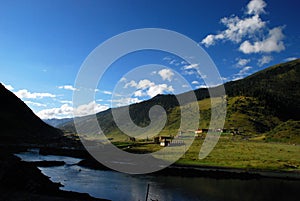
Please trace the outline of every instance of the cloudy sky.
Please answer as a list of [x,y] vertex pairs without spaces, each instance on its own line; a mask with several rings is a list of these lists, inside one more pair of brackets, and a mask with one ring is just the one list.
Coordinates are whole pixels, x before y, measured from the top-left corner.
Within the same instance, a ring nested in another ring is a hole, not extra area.
[[[72,104],[72,93],[77,90],[74,84],[81,65],[92,50],[105,41],[118,34],[135,29],[148,28],[157,28],[168,29],[183,34],[198,43],[210,56],[216,65],[224,82],[239,79],[275,64],[295,59],[300,57],[299,47],[300,43],[299,8],[300,2],[292,0],[235,0],[213,0],[207,1],[191,0],[187,1],[181,0],[148,1],[128,0],[102,0],[98,1],[84,0],[52,0],[34,1],[28,0],[0,1],[0,82],[20,98],[41,118],[58,118],[71,117],[74,111],[79,115],[85,115],[112,107],[138,102],[151,98],[158,94],[180,93],[191,88],[207,87],[197,72],[202,65],[198,63],[187,63],[185,58],[181,58],[166,52],[154,51],[145,51],[135,52],[119,59],[110,66],[95,89],[95,100],[89,103],[73,109]],[[158,64],[141,72],[138,67],[149,64]],[[187,82],[180,82],[183,78]]]

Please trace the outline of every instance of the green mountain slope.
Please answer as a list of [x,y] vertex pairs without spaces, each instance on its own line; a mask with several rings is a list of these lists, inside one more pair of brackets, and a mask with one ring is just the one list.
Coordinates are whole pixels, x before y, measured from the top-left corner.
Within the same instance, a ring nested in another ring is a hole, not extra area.
[[[263,70],[241,80],[229,82],[224,85],[226,90],[227,98],[227,112],[225,128],[230,129],[238,129],[243,136],[250,136],[254,137],[258,135],[263,135],[272,131],[276,132],[275,128],[290,119],[297,121],[300,120],[300,95],[299,91],[300,85],[300,60],[298,60],[276,65]],[[168,116],[167,124],[164,129],[160,134],[176,134],[178,130],[180,122],[180,110],[175,96],[171,95],[158,95],[152,99],[136,104],[130,106],[130,114],[133,122],[142,127],[148,125],[150,121],[148,115],[149,109],[154,105],[160,105],[165,108]],[[119,130],[112,118],[111,109],[97,114],[98,121],[102,129],[107,136],[119,140],[124,140],[129,138]],[[199,89],[194,91],[197,98],[200,110],[200,121],[199,128],[208,128],[210,120],[211,106],[208,89]],[[62,125],[61,129],[75,131],[74,125],[71,121]],[[83,127],[89,117],[79,118]],[[297,131],[290,140],[295,140],[296,136],[300,135]],[[269,134],[267,139],[272,140],[274,135]],[[184,96],[192,92],[188,92],[180,96]],[[210,89],[213,90],[218,90],[218,87]]]
[[298,120],[300,119],[300,89],[300,59],[298,59],[293,61],[276,65],[263,70],[256,73],[244,79],[233,82],[225,83],[226,93],[228,96],[232,97],[240,95],[257,98],[264,103],[266,107],[273,111],[273,114],[277,116],[283,120],[293,119]]

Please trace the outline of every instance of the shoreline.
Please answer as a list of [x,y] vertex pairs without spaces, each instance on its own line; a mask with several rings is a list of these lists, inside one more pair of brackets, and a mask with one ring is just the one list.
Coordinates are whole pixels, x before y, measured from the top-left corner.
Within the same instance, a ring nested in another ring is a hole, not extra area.
[[[80,201],[84,200],[89,201],[108,201],[107,199],[95,198],[86,193],[81,193],[70,191],[60,190],[61,183],[52,182],[49,177],[45,176],[37,167],[36,163],[22,161],[18,156],[14,156],[14,152],[10,152],[6,150],[0,149],[0,200],[12,200],[17,201],[28,200],[37,201],[41,200],[48,201]],[[49,162],[41,165],[50,165]],[[58,165],[56,161],[54,165]]]
[[[268,170],[248,169],[225,167],[208,166],[194,165],[186,165],[174,164],[170,166],[156,172],[150,173],[148,175],[154,175],[161,176],[159,175],[170,176],[193,177],[205,177],[217,179],[259,179],[266,178],[275,179],[296,180],[300,180],[300,171],[282,171]],[[76,165],[83,167],[91,169],[100,170],[111,171],[115,171],[103,165],[94,159],[92,158],[85,158]]]
[[[229,167],[214,166],[198,165],[193,165],[177,164],[175,163],[170,166],[163,169],[157,172],[149,173],[154,175],[181,176],[186,177],[190,176],[207,177],[219,179],[249,179],[268,178],[281,179],[296,180],[300,180],[300,170],[293,170],[289,171],[279,170],[257,169],[249,169]],[[95,160],[86,150],[78,149],[67,149],[44,147],[40,147],[40,155],[51,155],[66,156],[78,158],[83,159],[77,165],[88,168],[92,169],[101,170],[109,170],[114,171]],[[18,148],[17,152],[23,151],[27,151],[28,147]]]

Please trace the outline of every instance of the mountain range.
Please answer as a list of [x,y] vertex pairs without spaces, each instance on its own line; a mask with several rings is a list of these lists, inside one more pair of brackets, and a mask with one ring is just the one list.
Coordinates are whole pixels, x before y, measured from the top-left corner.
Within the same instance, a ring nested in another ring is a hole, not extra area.
[[[229,82],[224,84],[226,90],[227,108],[227,112],[225,124],[225,128],[239,130],[242,135],[255,138],[260,137],[265,140],[286,142],[293,143],[300,143],[300,79],[300,59],[280,64],[267,68],[243,79]],[[61,130],[75,133],[76,131],[74,126],[73,119],[68,119],[45,121],[59,127],[59,129],[52,127],[37,117],[27,105],[0,83],[0,108],[1,112],[0,117],[0,124],[1,130],[0,135],[2,144],[9,143],[34,143],[43,144],[51,142],[56,142],[64,138],[64,134]],[[178,131],[180,123],[180,108],[175,95],[158,95],[151,99],[138,103],[129,106],[130,116],[133,122],[139,126],[143,127],[148,125],[150,121],[148,113],[152,106],[157,105],[163,106],[168,116],[165,128],[160,133],[161,135],[173,133]],[[113,119],[112,112],[112,108],[97,114],[97,119],[104,133],[115,140],[125,140],[129,137],[123,133],[117,126]],[[200,119],[199,128],[208,128],[210,120],[211,108],[211,104],[208,89],[203,88],[192,91],[196,95],[200,110]],[[77,118],[83,127],[90,120],[89,116]],[[218,86],[210,89],[213,90],[218,90]],[[178,95],[184,97],[187,93]]]
[[[225,124],[225,128],[238,130],[242,135],[254,138],[259,138],[269,141],[277,141],[293,143],[300,143],[300,132],[299,134],[300,122],[300,59],[279,64],[255,73],[243,79],[228,82],[224,84],[226,92],[227,106],[227,114]],[[175,95],[158,95],[151,99],[138,103],[129,106],[130,116],[133,122],[137,125],[142,127],[147,126],[150,122],[148,115],[149,109],[155,105],[161,105],[165,110],[168,117],[165,128],[159,133],[162,135],[178,132],[180,121],[180,108]],[[109,137],[119,140],[124,140],[129,138],[117,126],[113,119],[112,112],[112,108],[97,114],[97,118],[103,132]],[[210,120],[211,109],[211,105],[208,88],[201,88],[194,91],[200,108],[200,119],[199,128],[208,128]],[[60,129],[72,132],[76,132],[73,121],[71,120],[58,125]],[[83,117],[78,119],[79,124],[84,127],[90,119],[90,117]],[[209,89],[217,91],[219,87]],[[178,95],[183,96],[190,92]],[[120,110],[123,108],[115,108],[115,110]]]

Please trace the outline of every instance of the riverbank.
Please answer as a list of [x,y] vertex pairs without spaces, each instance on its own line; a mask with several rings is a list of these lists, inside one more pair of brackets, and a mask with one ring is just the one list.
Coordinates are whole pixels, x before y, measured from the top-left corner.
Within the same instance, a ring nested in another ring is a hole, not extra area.
[[[296,171],[289,171],[291,172],[283,171],[278,171],[256,170],[252,169],[252,170],[233,168],[228,168],[212,166],[188,165],[173,164],[173,165],[159,171],[149,174],[154,175],[161,176],[159,175],[170,176],[193,177],[204,177],[218,179],[248,179],[271,178],[292,180],[300,180],[300,172]],[[101,170],[111,170],[94,159],[90,157],[82,160],[76,165],[92,169]]]
[[60,190],[61,184],[57,183],[53,183],[49,178],[41,173],[34,163],[26,162],[22,161],[11,153],[1,149],[0,152],[0,200],[10,201],[19,201],[23,200],[40,201],[40,200],[47,201],[83,201],[81,200],[90,201],[104,201],[104,199],[97,199],[92,197],[87,194],[83,193],[72,192]]
[[[248,179],[269,178],[273,178],[293,180],[300,180],[300,170],[292,170],[288,171],[280,170],[258,169],[252,168],[239,168],[219,166],[206,165],[196,164],[184,164],[180,163],[176,163],[164,169],[157,172],[150,174],[157,175],[175,176],[190,177],[203,177],[219,179]],[[92,169],[101,170],[112,170],[97,161],[92,157],[89,154],[86,150],[80,149],[64,149],[45,147],[41,147],[39,153],[43,155],[54,155],[67,156],[84,159],[76,165]],[[19,148],[18,151],[25,151],[27,148]]]

